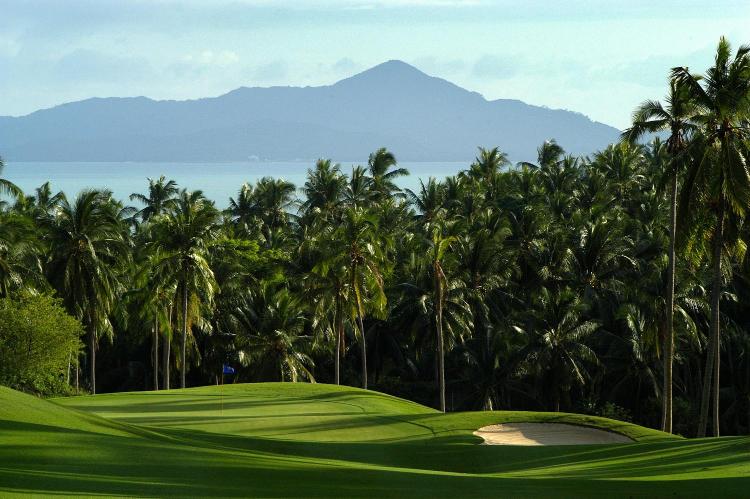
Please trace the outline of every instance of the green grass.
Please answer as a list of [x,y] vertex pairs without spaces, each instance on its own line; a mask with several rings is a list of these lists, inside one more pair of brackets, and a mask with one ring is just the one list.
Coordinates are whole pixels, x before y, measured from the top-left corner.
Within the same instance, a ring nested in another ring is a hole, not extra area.
[[[397,496],[434,497],[438,496],[629,497],[746,496],[750,482],[750,437],[686,440],[627,423],[582,415],[521,412],[487,412],[442,414],[430,408],[385,395],[351,388],[302,384],[257,384],[78,397],[45,401],[0,387],[0,496],[27,494],[177,496],[339,496]],[[623,433],[636,441],[625,445],[524,447],[484,446],[471,432],[484,425],[514,421],[561,422],[591,426]]]

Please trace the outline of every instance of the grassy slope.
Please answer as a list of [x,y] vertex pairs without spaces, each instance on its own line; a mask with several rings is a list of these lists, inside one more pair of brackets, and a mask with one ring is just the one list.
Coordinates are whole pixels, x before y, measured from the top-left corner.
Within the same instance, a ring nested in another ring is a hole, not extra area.
[[[0,494],[61,492],[72,495],[95,493],[111,495],[326,496],[430,496],[443,495],[472,496],[504,495],[563,496],[706,496],[721,490],[723,495],[745,495],[750,477],[750,437],[694,440],[673,439],[659,432],[600,418],[571,415],[514,412],[441,414],[429,408],[391,397],[350,388],[297,384],[257,384],[199,388],[182,391],[135,393],[61,399],[54,404],[0,388]],[[628,446],[525,447],[480,446],[471,432],[483,425],[506,421],[557,421],[591,425],[624,433],[639,442]]]

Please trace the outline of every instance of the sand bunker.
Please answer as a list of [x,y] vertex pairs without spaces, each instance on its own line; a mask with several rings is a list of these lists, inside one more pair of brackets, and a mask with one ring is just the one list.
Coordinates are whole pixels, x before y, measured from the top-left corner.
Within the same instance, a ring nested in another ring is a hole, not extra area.
[[634,441],[620,434],[588,427],[555,423],[507,423],[482,427],[473,434],[483,438],[488,445],[511,445],[526,446],[549,445],[576,445],[628,443]]

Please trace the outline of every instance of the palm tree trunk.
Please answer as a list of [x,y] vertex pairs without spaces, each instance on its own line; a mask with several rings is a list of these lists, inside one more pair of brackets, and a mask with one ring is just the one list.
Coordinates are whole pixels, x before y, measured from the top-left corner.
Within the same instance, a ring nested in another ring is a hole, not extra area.
[[722,198],[719,206],[716,225],[713,238],[711,315],[710,328],[710,340],[708,349],[702,394],[698,433],[699,437],[705,437],[708,420],[708,414],[713,385],[713,426],[714,435],[719,436],[718,416],[719,412],[718,401],[718,361],[717,357],[719,352],[720,318],[721,270],[721,253],[723,241],[724,203]]
[[677,196],[677,174],[671,178],[670,223],[669,260],[667,290],[666,316],[667,328],[664,339],[663,354],[663,401],[662,430],[668,433],[672,433],[673,411],[672,407],[673,397],[673,367],[674,345],[674,332],[673,319],[674,315],[675,265],[676,214]]
[[163,349],[162,370],[162,388],[168,390],[170,389],[170,360],[171,338],[170,336],[165,337],[165,344]]
[[339,297],[336,300],[335,323],[334,327],[336,336],[335,355],[335,384],[340,385],[340,365],[342,345],[343,327],[343,320]]
[[363,313],[360,294],[357,285],[357,264],[355,260],[352,265],[351,274],[351,288],[354,296],[357,315],[356,319],[361,336],[361,355],[362,385],[365,390],[368,386],[367,373],[367,363],[366,342],[365,331],[363,321]]
[[153,347],[153,387],[155,391],[159,390],[158,378],[159,362],[159,328],[158,317],[156,317],[154,326]]
[[96,395],[96,377],[95,373],[96,357],[96,335],[95,328],[90,326],[89,331],[89,335],[90,363],[89,361],[90,377],[91,393]]
[[188,291],[187,272],[185,272],[184,280],[183,293],[182,316],[183,320],[182,325],[182,336],[181,381],[181,388],[186,388],[186,371],[187,367],[186,354],[187,329],[188,319]]
[[366,344],[365,331],[363,321],[363,314],[358,307],[357,318],[359,327],[361,335],[361,344],[362,366],[362,380],[363,388],[366,389],[368,388],[367,368],[367,359]]
[[438,283],[436,310],[436,327],[438,351],[438,383],[440,399],[440,410],[445,413],[446,410],[445,381],[444,352],[444,347],[442,323],[442,293],[441,284]]

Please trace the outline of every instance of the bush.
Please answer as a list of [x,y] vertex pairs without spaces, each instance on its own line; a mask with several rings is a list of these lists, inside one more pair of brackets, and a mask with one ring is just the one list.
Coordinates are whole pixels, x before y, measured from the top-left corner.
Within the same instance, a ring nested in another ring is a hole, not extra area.
[[53,395],[65,393],[69,390],[65,380],[70,363],[75,364],[82,346],[80,339],[83,329],[79,321],[68,315],[58,301],[48,296],[34,296],[16,300],[0,299],[0,383],[12,388],[42,395]]

